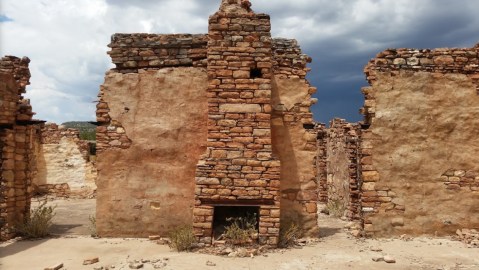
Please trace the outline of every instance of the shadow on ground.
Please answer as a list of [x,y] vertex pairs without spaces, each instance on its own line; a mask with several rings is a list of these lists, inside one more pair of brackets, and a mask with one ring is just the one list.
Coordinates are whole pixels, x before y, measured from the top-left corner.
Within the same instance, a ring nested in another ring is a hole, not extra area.
[[320,227],[320,231],[319,236],[320,238],[332,236],[342,231],[341,230],[340,228],[323,227]]
[[78,231],[76,228],[84,226],[83,224],[53,224],[51,228],[51,233],[54,235],[66,235],[77,234],[76,231]]

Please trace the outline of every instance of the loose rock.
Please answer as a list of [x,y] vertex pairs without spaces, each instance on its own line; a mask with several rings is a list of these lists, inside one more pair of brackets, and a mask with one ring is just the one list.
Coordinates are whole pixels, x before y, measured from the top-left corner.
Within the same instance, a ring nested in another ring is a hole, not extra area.
[[99,262],[99,258],[97,257],[91,257],[93,258],[86,259],[83,261],[83,265],[89,265]]
[[129,266],[130,269],[138,269],[143,268],[144,264],[143,266],[143,263],[133,262],[135,263],[130,263]]
[[57,264],[53,266],[45,268],[43,269],[46,270],[57,270],[63,268],[63,263],[58,263],[60,264]]
[[207,261],[206,264],[208,266],[216,266],[216,264],[210,261]]
[[383,261],[384,260],[383,256],[376,256],[371,259],[375,262]]
[[393,256],[387,255],[385,256],[384,257],[384,261],[387,263],[396,263],[396,262],[395,258],[391,257]]

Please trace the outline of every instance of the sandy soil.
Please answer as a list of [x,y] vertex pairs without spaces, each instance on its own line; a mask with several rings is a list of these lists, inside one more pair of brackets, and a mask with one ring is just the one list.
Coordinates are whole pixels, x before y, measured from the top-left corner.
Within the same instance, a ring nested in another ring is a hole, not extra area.
[[[310,246],[285,250],[278,250],[252,258],[233,258],[194,253],[179,253],[171,251],[168,246],[160,245],[145,239],[96,239],[78,234],[88,234],[88,217],[94,209],[95,200],[66,200],[51,202],[57,204],[56,232],[63,235],[47,239],[32,241],[9,241],[0,244],[0,269],[40,269],[60,263],[64,264],[63,269],[100,269],[99,267],[114,269],[129,269],[129,262],[142,259],[151,261],[144,263],[143,269],[179,269],[277,269],[281,270],[294,269],[369,269],[373,270],[392,269],[429,269],[440,270],[479,269],[479,249],[467,248],[463,243],[444,239],[418,238],[410,240],[390,239],[353,239],[343,229],[345,223],[325,216],[320,219],[322,234],[320,242]],[[396,259],[396,263],[374,262],[372,258],[383,255],[389,255]],[[83,260],[95,256],[99,257],[100,262],[86,266],[82,265]]]

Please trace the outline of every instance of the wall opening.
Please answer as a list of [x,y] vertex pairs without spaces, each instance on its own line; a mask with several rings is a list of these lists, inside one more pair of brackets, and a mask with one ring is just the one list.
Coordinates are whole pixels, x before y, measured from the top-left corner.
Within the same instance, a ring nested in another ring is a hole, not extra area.
[[[230,225],[236,220],[239,219],[251,221],[251,220],[255,221],[255,228],[258,232],[259,220],[259,206],[214,206],[213,229],[213,236],[212,236],[214,240],[220,240],[222,235],[225,231],[225,228]],[[245,227],[241,229],[246,229]]]
[[262,73],[261,69],[257,68],[252,68],[250,71],[250,78],[253,79],[258,78],[262,78]]

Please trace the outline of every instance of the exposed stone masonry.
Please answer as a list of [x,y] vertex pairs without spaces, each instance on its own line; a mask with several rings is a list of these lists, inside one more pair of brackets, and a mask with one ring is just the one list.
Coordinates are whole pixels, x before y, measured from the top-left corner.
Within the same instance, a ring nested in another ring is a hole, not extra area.
[[108,46],[112,49],[108,53],[112,59],[112,61],[116,66],[116,70],[122,73],[138,72],[138,69],[156,69],[168,67],[189,66],[196,66],[206,67],[206,48],[208,40],[207,35],[201,34],[192,35],[188,34],[174,34],[168,35],[146,34],[140,34],[114,34],[111,39],[111,44]]
[[318,196],[318,201],[322,207],[325,207],[328,201],[328,194],[327,171],[327,143],[328,135],[326,125],[322,123],[318,123],[315,127],[315,131],[317,132],[317,156],[316,160],[317,164],[316,168],[318,177],[318,189],[319,187]]
[[90,150],[90,146],[88,141],[82,140],[80,138],[80,130],[73,128],[65,128],[64,126],[60,126],[54,123],[47,123],[42,126],[41,133],[41,140],[42,144],[59,144],[62,138],[69,138],[73,140],[77,144],[82,155],[86,161],[89,161]]
[[[207,67],[207,52],[208,34],[153,34],[133,33],[131,34],[116,34],[112,35],[109,54],[115,66],[113,70],[122,73],[136,73],[140,70],[152,70],[170,67],[190,66],[197,67]],[[271,38],[273,54],[273,68],[276,74],[283,74],[289,77],[294,76],[305,78],[306,74],[310,69],[305,66],[313,60],[308,56],[302,53],[295,39],[276,38]]]
[[361,185],[359,161],[361,157],[359,152],[360,138],[360,126],[356,123],[348,123],[344,119],[334,118],[327,129],[324,124],[316,124],[316,130],[318,137],[318,146],[317,159],[319,163],[317,168],[319,180],[319,201],[322,213],[328,208],[328,210],[337,212],[336,214],[342,214],[349,220],[361,220],[361,191],[360,193]]
[[0,169],[0,236],[1,240],[6,240],[14,236],[13,226],[17,223],[21,222],[30,209],[30,200],[32,191],[31,182],[36,172],[36,163],[35,148],[40,144],[39,126],[37,121],[31,121],[34,114],[28,101],[23,99],[22,95],[25,91],[25,87],[29,84],[30,73],[28,67],[29,59],[25,57],[21,59],[13,56],[5,56],[0,61],[0,158],[1,162]]
[[[97,105],[96,114],[97,118],[98,126],[96,130],[96,151],[101,152],[106,149],[110,148],[114,148],[125,149],[130,147],[132,142],[128,137],[124,128],[121,123],[116,120],[111,118],[109,114],[110,110],[107,103],[104,101],[103,94],[103,86],[100,86],[99,100]],[[128,113],[129,108],[125,106],[124,111]]]
[[29,100],[23,99],[22,94],[25,93],[26,86],[29,84],[30,74],[28,67],[30,60],[28,57],[19,58],[14,56],[3,56],[0,61],[0,72],[12,74],[14,79],[17,83],[17,87],[5,91],[11,91],[9,95],[3,95],[3,101],[0,105],[0,124],[8,124],[12,123],[16,120],[21,121],[26,121],[31,120],[34,114],[29,103]]
[[[364,70],[367,80],[371,84],[375,81],[377,72],[390,72],[393,74],[398,74],[400,70],[416,72],[420,71],[438,73],[456,73],[467,74],[475,84],[479,95],[479,44],[472,48],[454,48],[456,49],[443,48],[431,50],[429,49],[409,49],[405,48],[397,49],[389,49],[380,53],[366,65]],[[374,117],[374,100],[369,97],[367,88],[362,89],[366,99],[363,109],[363,113],[366,118],[366,124],[369,124],[371,117]]]
[[207,152],[198,163],[196,177],[195,205],[193,226],[198,237],[207,244],[211,243],[212,223],[214,205],[221,205],[228,201],[235,205],[247,204],[246,200],[258,200],[252,204],[260,206],[259,229],[259,239],[261,243],[277,244],[280,224],[279,206],[280,202],[280,161],[273,156],[271,141],[271,95],[272,57],[269,15],[255,14],[239,8],[236,12],[229,12],[224,8],[209,18],[208,69],[209,84],[208,91],[209,104],[208,137]]
[[472,171],[450,169],[444,173],[441,177],[448,189],[459,189],[463,188],[468,189],[472,191],[479,191],[479,173]]
[[347,123],[344,119],[334,119],[330,122],[330,126],[327,131],[328,135],[327,142],[327,170],[328,202],[336,204],[339,203],[344,207],[346,217],[350,220],[360,220],[360,187],[358,162],[360,158],[359,153],[359,140],[360,130],[358,124]]

